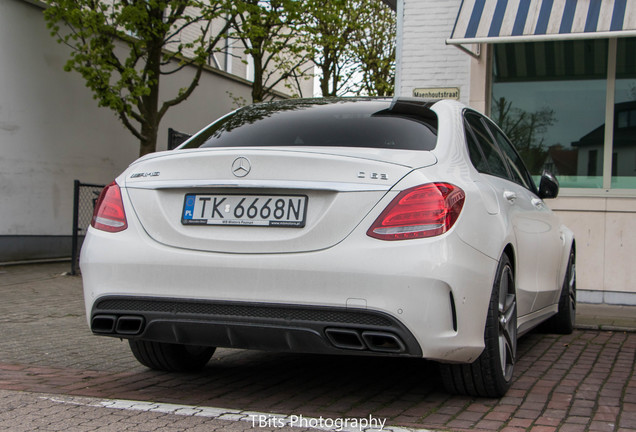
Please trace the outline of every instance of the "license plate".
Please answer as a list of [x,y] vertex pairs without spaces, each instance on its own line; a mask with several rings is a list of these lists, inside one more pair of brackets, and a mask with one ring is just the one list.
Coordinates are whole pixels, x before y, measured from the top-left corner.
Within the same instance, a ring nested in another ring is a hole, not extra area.
[[308,196],[300,195],[242,195],[220,194],[186,194],[184,201],[184,207],[182,215],[182,225],[215,225],[293,227],[300,228],[305,227]]

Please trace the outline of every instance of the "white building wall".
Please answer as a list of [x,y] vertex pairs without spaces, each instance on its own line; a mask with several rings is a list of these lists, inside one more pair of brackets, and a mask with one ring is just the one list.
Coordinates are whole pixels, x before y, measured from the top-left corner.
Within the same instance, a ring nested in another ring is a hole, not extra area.
[[572,196],[573,190],[566,190],[556,200],[547,200],[547,204],[558,214],[561,219],[575,234],[577,245],[577,288],[579,301],[587,303],[601,303],[631,305],[636,305],[636,288],[633,282],[636,278],[636,269],[633,258],[636,254],[636,238],[633,228],[636,223],[636,198],[630,197]]
[[398,36],[403,35],[402,39],[398,44],[397,63],[398,75],[396,89],[396,95],[403,96],[413,96],[413,90],[417,88],[456,87],[460,88],[460,101],[469,104],[470,82],[470,57],[455,47],[446,45],[445,41],[450,35],[456,19],[461,0],[447,0],[443,1],[435,0],[398,0]]
[[[51,37],[44,21],[41,7],[21,0],[0,0],[0,203],[0,261],[51,256],[44,249],[58,249],[68,244],[68,252],[62,251],[62,256],[70,256],[70,237],[72,229],[73,185],[74,178],[86,183],[108,184],[139,154],[139,143],[118,120],[113,111],[98,106],[79,74],[62,70],[69,50]],[[158,141],[158,150],[166,149],[169,126],[184,133],[193,133],[222,115],[236,108],[228,92],[249,100],[250,88],[247,82],[228,78],[216,73],[205,72],[200,85],[192,96],[183,103],[170,109],[162,121]],[[179,74],[165,77],[162,98],[173,98],[184,85],[184,75],[192,75],[192,70],[184,70]],[[39,248],[44,255],[20,256],[21,251],[34,251]]]

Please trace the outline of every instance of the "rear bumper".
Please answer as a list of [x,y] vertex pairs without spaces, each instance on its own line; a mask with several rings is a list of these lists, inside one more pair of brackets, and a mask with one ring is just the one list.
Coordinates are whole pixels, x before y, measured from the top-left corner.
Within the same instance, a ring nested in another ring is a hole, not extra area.
[[[102,324],[107,328],[112,324],[116,330],[120,317],[136,317],[119,325],[124,329],[134,330],[139,320],[144,324],[138,333],[118,334],[115,330],[95,332],[112,336],[204,345],[302,352],[414,356],[449,362],[472,362],[483,351],[485,319],[497,262],[462,242],[453,232],[436,238],[395,242],[378,241],[356,231],[338,245],[321,251],[285,254],[236,254],[190,251],[162,245],[149,238],[137,224],[130,224],[128,230],[112,234],[90,229],[83,246],[81,260],[86,311],[90,326],[96,315],[107,317]],[[273,313],[270,318],[252,314],[238,315],[212,308],[203,313],[182,313],[176,305],[186,304],[267,308]],[[282,308],[347,315],[347,320],[283,318]],[[360,325],[351,319],[365,315],[383,318],[384,324]],[[131,304],[139,300],[150,301],[155,305],[150,311]],[[112,299],[131,301],[127,307],[113,306]],[[383,351],[374,346],[374,339],[389,347]],[[162,302],[174,303],[166,309],[154,307]]]
[[309,353],[336,354],[394,355],[417,357],[422,355],[419,345],[408,329],[392,316],[379,312],[302,306],[173,299],[121,297],[102,297],[95,303],[91,316],[91,329],[95,334],[172,343],[208,346]]

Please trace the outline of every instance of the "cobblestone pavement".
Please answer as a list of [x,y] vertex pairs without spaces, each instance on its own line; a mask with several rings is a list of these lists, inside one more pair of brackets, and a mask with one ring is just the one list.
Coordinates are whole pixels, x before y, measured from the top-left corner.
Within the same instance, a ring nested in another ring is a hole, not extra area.
[[248,430],[253,425],[246,421],[230,423],[219,416],[187,416],[166,412],[113,409],[95,402],[114,399],[221,408],[221,412],[257,412],[330,418],[363,418],[371,415],[394,426],[448,430],[493,431],[607,431],[636,432],[636,378],[635,374],[636,332],[578,330],[567,336],[532,333],[519,340],[519,357],[511,390],[503,399],[485,399],[451,396],[442,391],[436,364],[416,359],[371,358],[286,354],[224,349],[219,349],[204,371],[194,374],[170,374],[148,370],[136,362],[125,343],[117,339],[93,336],[88,329],[84,315],[80,277],[60,276],[67,264],[43,264],[37,266],[0,266],[0,430],[169,430]]

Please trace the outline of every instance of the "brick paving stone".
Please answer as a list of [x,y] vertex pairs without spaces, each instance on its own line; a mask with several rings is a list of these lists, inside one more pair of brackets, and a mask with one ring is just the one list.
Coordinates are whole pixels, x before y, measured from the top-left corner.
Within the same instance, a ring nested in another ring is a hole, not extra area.
[[587,429],[592,432],[613,432],[615,429],[616,425],[613,423],[594,421],[592,421]]
[[561,419],[551,417],[547,416],[541,416],[536,420],[534,424],[536,425],[543,426],[550,426],[554,427],[558,426],[561,422]]
[[485,415],[484,418],[485,420],[489,420],[505,422],[509,421],[511,418],[511,413],[503,412],[492,411]]
[[[419,417],[416,417],[404,415],[401,415],[394,418],[393,418],[391,423],[396,425],[403,426],[418,424],[419,422]],[[346,415],[347,418],[353,418],[353,416]],[[355,416],[358,417],[364,417],[362,416]]]
[[633,404],[629,404],[629,406],[623,406],[620,415],[620,419],[617,425],[621,428],[629,428],[636,429],[636,407],[633,406]]
[[545,426],[537,425],[539,426],[534,426],[530,428],[530,432],[553,432],[557,430],[557,428],[555,427],[549,426]]
[[441,414],[432,414],[426,417],[427,424],[428,423],[434,426],[442,426],[451,421],[453,416]]
[[523,418],[530,419],[534,421],[535,420],[541,415],[541,411],[539,410],[529,410],[525,409],[525,410],[520,409],[514,413],[514,416],[518,418]]
[[434,403],[430,402],[421,402],[407,409],[403,414],[405,415],[417,417],[422,417],[427,415],[433,411],[438,405]]
[[468,429],[472,428],[475,424],[475,422],[469,420],[465,420],[455,419],[447,423],[447,427],[453,429],[451,430],[464,429]]
[[599,396],[597,399],[597,405],[600,407],[620,407],[623,398],[621,393],[621,395],[614,397],[609,397]]
[[596,413],[594,414],[593,421],[600,421],[615,422],[617,419],[620,412],[619,407],[600,405],[597,409]]
[[466,410],[469,411],[482,413],[486,413],[490,411],[496,403],[497,402],[493,402],[489,404],[482,403],[476,402],[474,402],[467,406]]
[[526,400],[525,402],[520,405],[520,409],[523,410],[538,411],[542,411],[545,409],[546,403],[544,402],[535,402],[531,400]]
[[561,420],[565,418],[567,414],[566,410],[550,409],[548,409],[543,412],[543,416],[549,418],[551,418]]
[[519,406],[507,405],[496,405],[492,407],[492,412],[502,413],[511,414],[517,411],[518,407]]
[[480,420],[484,417],[483,413],[476,412],[470,411],[461,411],[454,419],[470,421],[474,423]]
[[450,403],[443,406],[437,410],[438,413],[443,414],[447,414],[453,416],[454,416],[464,411],[463,406],[451,405]]
[[501,397],[500,404],[503,405],[509,405],[517,407],[523,403],[524,399],[523,397],[512,397],[507,395],[502,398]]
[[483,429],[492,431],[500,429],[504,424],[505,423],[501,421],[487,420],[480,420],[475,426],[480,429]]
[[565,410],[571,406],[571,395],[565,395],[565,398],[561,398],[562,394],[554,393],[551,398],[547,405],[547,409]]
[[531,426],[533,422],[529,419],[513,418],[508,422],[508,426],[517,428],[521,428],[525,430]]
[[588,424],[590,420],[589,417],[583,417],[569,414],[567,418],[566,422],[577,424],[584,424],[584,425]]
[[584,417],[588,418],[592,416],[593,414],[593,408],[591,407],[574,407],[570,409],[569,414],[571,416]]

